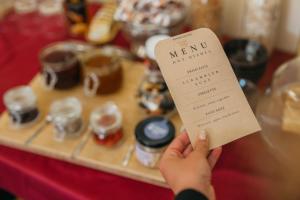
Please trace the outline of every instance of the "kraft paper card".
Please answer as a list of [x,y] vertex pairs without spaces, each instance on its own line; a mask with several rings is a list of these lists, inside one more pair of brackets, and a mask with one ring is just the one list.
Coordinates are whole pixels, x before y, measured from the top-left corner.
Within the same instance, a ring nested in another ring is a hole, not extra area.
[[235,75],[222,47],[216,35],[209,29],[204,28],[186,33],[161,41],[156,45],[155,52],[156,59],[174,100],[180,116],[189,135],[191,141],[193,146],[199,134],[203,129],[207,132],[210,143],[210,149],[220,146],[247,135],[261,130],[261,129],[240,87]]

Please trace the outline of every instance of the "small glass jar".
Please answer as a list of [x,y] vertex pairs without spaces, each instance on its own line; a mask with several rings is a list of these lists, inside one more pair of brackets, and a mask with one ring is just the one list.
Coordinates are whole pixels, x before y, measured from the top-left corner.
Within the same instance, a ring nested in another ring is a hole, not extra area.
[[50,108],[50,111],[51,121],[54,127],[55,132],[54,138],[58,141],[62,141],[66,138],[71,138],[78,137],[80,134],[83,127],[82,116],[82,107],[80,102],[77,98],[73,97],[69,97],[64,99],[53,102]]
[[37,105],[37,100],[36,96],[33,91],[29,86],[20,86],[13,88],[8,91],[4,94],[4,103],[8,111],[10,117],[11,123],[14,127],[22,127],[29,124],[33,123],[37,119],[39,115],[39,111]]
[[222,0],[192,0],[191,13],[190,23],[193,29],[201,28],[206,27],[204,28],[209,28],[213,31],[218,35],[220,34],[221,22],[222,4]]
[[252,82],[256,83],[260,80],[264,73],[266,69],[269,57],[266,48],[262,45],[256,41],[252,40],[242,39],[233,39],[224,44],[224,50],[232,66],[237,77],[240,78],[252,81]]
[[94,96],[98,94],[108,94],[116,92],[122,86],[123,76],[123,69],[119,57],[111,55],[106,55],[103,51],[99,50],[93,50],[88,52],[82,56],[82,61],[84,68],[84,94],[88,96]]
[[112,102],[107,102],[102,106],[96,109],[92,113],[90,117],[90,128],[91,128],[94,135],[95,139],[98,144],[110,147],[115,145],[121,140],[123,136],[122,127],[122,115],[116,104]]
[[81,65],[79,60],[76,54],[76,50],[68,43],[60,42],[47,46],[40,54],[40,61],[42,65],[42,70],[44,81],[46,88],[51,89],[68,89],[74,87],[80,83],[81,75]]
[[157,166],[159,160],[167,145],[174,139],[175,135],[175,128],[172,122],[162,117],[155,116],[157,117],[152,117],[145,119],[138,123],[135,130],[136,145],[135,152],[137,160],[143,165],[147,167],[153,168]]
[[245,10],[243,22],[244,26],[243,27],[243,32],[244,36],[258,41],[264,45],[267,49],[269,54],[271,54],[273,50],[276,35],[280,16],[280,10],[281,0],[246,0],[245,3]]

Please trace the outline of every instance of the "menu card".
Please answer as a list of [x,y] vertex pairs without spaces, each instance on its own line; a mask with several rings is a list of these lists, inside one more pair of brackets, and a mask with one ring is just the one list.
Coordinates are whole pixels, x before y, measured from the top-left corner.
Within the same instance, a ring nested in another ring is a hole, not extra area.
[[159,42],[155,48],[155,56],[167,84],[184,125],[189,135],[192,145],[194,145],[199,133],[204,130],[207,132],[211,149],[222,145],[244,136],[261,130],[261,129],[240,87],[232,68],[216,35],[210,30],[206,28],[202,28],[166,39]]

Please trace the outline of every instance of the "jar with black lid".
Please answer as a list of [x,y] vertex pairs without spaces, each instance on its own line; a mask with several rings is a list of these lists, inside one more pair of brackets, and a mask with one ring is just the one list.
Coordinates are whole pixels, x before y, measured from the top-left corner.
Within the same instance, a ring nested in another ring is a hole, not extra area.
[[160,116],[153,117],[147,118],[139,122],[135,129],[136,147],[135,149],[136,157],[141,164],[147,167],[151,167],[152,168],[156,166],[161,156],[167,145],[171,143],[175,136],[175,128],[172,122],[165,118]]

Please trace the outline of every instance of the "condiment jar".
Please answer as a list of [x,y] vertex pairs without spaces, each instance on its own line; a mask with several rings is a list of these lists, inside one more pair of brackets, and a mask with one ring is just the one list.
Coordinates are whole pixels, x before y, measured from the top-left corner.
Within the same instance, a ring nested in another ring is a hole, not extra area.
[[151,167],[152,168],[156,166],[163,152],[168,144],[172,141],[175,136],[175,128],[172,122],[160,116],[155,116],[157,117],[152,117],[145,119],[138,123],[135,130],[136,146],[135,151],[137,160],[143,165],[147,167]]
[[70,138],[79,136],[82,128],[83,127],[82,116],[81,117],[82,111],[82,107],[80,102],[77,98],[73,97],[69,97],[61,100],[58,100],[52,103],[50,110],[50,117],[55,130],[55,139],[59,141],[63,141],[66,138]]
[[121,63],[119,57],[115,56],[107,55],[100,50],[93,50],[88,52],[82,57],[82,61],[84,68],[84,72],[85,76],[84,81],[84,94],[88,96],[94,96],[98,94],[109,94],[117,91],[121,87],[123,78],[123,72]]
[[48,46],[40,52],[40,60],[42,67],[42,72],[46,88],[51,89],[68,89],[74,87],[80,83],[81,73],[81,67],[80,62],[76,54],[76,52],[69,43],[59,42],[61,43],[56,43]]
[[115,103],[111,102],[107,102],[102,106],[98,108],[93,111],[90,117],[90,127],[98,144],[99,144],[106,146],[112,146],[119,142],[123,135],[122,128],[122,116],[120,111]]
[[20,127],[26,124],[26,125],[33,122],[38,118],[39,112],[38,108],[37,107],[37,100],[36,96],[30,86],[19,86],[14,88],[13,88],[8,91],[4,94],[4,103],[8,111],[12,125],[15,127]]

